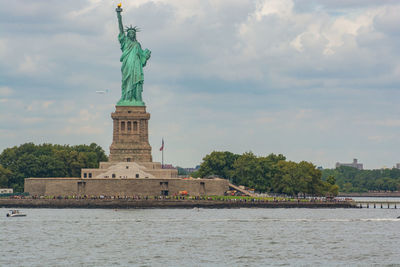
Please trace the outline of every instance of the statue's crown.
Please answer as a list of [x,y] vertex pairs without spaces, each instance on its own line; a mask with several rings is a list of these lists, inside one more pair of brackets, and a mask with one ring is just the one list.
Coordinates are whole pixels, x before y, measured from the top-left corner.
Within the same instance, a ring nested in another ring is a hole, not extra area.
[[132,27],[132,25],[128,26],[130,27],[126,27],[125,31],[127,32],[132,31],[136,32],[140,32],[140,29],[136,26]]

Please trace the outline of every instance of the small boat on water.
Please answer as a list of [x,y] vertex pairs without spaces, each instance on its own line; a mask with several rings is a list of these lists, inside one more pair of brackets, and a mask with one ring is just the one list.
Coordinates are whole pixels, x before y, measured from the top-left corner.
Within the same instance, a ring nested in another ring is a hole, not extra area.
[[8,212],[6,216],[9,217],[22,217],[27,215],[19,212],[21,211],[17,210],[9,210],[9,214]]

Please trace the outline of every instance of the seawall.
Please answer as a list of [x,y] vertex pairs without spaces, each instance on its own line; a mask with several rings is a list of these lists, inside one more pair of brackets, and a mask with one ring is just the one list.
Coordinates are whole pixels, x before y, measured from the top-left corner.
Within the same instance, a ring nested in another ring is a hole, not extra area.
[[352,202],[269,202],[220,201],[210,200],[146,200],[124,199],[0,199],[0,207],[7,208],[101,208],[136,209],[159,208],[357,208],[356,204]]

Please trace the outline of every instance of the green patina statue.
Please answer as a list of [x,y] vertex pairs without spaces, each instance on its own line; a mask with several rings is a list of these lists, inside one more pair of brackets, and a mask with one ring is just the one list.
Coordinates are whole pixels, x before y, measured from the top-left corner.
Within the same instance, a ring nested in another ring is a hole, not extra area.
[[120,59],[122,63],[121,71],[122,73],[122,94],[120,99],[117,104],[119,106],[144,106],[145,104],[142,100],[143,83],[144,81],[143,68],[151,55],[151,51],[147,49],[142,50],[140,43],[136,39],[136,33],[139,31],[137,27],[127,27],[124,32],[121,13],[122,11],[121,4],[119,4],[116,10],[118,19],[119,29],[119,33],[118,38],[121,45],[122,55]]

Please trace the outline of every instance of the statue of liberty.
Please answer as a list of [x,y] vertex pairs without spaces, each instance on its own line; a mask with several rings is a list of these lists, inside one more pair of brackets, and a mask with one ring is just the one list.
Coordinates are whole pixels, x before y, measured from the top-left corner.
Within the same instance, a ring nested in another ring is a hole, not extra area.
[[121,4],[119,4],[116,10],[118,19],[119,29],[119,33],[118,38],[121,45],[122,54],[119,61],[122,62],[121,70],[122,74],[122,94],[120,99],[117,104],[119,106],[144,106],[145,104],[142,100],[143,83],[144,81],[143,68],[151,55],[151,51],[147,49],[142,50],[140,43],[136,39],[136,34],[140,30],[136,27],[126,27],[125,32],[123,27],[121,13],[122,11]]

